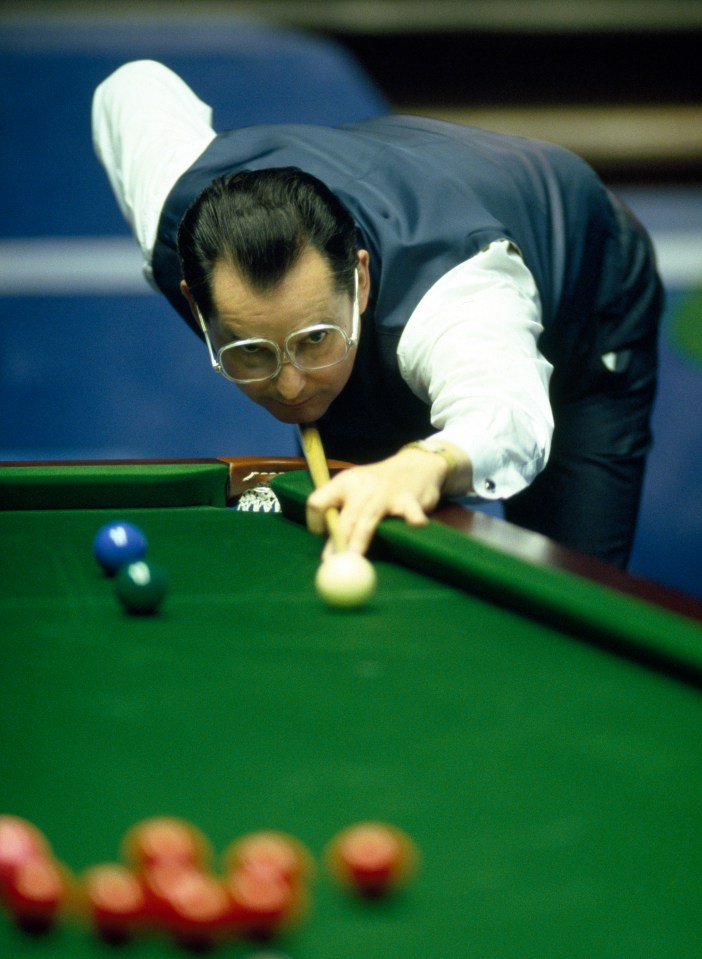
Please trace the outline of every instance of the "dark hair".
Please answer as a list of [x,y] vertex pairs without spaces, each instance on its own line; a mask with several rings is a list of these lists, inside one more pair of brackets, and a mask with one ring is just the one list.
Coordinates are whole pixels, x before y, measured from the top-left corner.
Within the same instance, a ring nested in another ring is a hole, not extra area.
[[260,292],[275,288],[306,248],[313,247],[327,260],[338,288],[352,293],[358,243],[354,221],[345,207],[320,180],[295,168],[271,168],[258,171],[245,171],[216,178],[189,206],[179,226],[177,241],[183,277],[205,316],[212,312],[211,280],[215,264],[221,260],[229,261],[253,288]]

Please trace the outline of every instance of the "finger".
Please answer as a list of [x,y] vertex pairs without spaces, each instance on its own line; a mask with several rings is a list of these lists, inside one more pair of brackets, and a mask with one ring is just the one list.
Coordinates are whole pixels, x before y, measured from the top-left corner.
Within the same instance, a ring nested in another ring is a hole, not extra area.
[[[382,512],[369,513],[365,511],[356,509],[351,504],[341,510],[338,517],[340,536],[345,551],[365,554],[369,548],[378,524],[384,515]],[[329,558],[333,553],[338,551],[337,543],[330,536],[322,553],[323,559]]]
[[306,503],[306,522],[309,530],[317,535],[323,535],[327,532],[326,515],[328,509],[333,508],[340,509],[343,504],[343,495],[337,492],[331,483],[310,494]]
[[429,521],[427,516],[424,510],[414,497],[405,497],[398,504],[389,510],[389,515],[404,519],[409,525],[417,527],[427,525]]
[[365,554],[369,548],[378,525],[382,518],[382,514],[375,513],[369,514],[365,512],[356,517],[355,521],[347,527],[346,532],[347,543],[349,551]]
[[[386,513],[381,503],[373,507],[369,501],[368,497],[355,495],[343,503],[339,511],[337,522],[339,536],[336,537],[342,541],[346,550],[363,554],[367,551],[379,522]],[[338,547],[330,540],[323,550],[323,557],[327,558]],[[319,526],[317,514],[310,511],[309,517],[312,523],[310,528],[324,532]]]
[[324,517],[324,513],[311,506],[308,501],[306,508],[306,524],[308,529],[314,534],[319,536],[324,535],[326,531]]

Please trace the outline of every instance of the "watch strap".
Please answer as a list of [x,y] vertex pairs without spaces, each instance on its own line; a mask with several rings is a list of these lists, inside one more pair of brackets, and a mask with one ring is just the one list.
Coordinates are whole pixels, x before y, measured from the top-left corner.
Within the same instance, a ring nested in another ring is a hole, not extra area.
[[437,440],[427,439],[410,442],[401,447],[401,450],[410,449],[417,449],[432,454],[441,456],[447,464],[448,470],[443,485],[444,490],[450,486],[451,480],[458,468],[458,462],[453,454],[444,444]]

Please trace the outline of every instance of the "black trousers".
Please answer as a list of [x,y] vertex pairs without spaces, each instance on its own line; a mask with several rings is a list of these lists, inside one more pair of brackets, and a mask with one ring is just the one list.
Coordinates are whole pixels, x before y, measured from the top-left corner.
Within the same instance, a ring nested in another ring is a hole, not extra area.
[[[627,259],[619,315],[595,320],[601,324],[597,355],[585,376],[586,388],[560,388],[552,398],[555,425],[551,455],[545,469],[527,489],[504,503],[506,520],[546,535],[560,543],[625,568],[630,555],[638,516],[647,455],[652,445],[651,416],[656,391],[658,330],[663,304],[663,294],[649,237],[630,212],[613,198]],[[626,330],[626,342],[622,343],[618,330]],[[601,359],[608,354],[610,369]]]

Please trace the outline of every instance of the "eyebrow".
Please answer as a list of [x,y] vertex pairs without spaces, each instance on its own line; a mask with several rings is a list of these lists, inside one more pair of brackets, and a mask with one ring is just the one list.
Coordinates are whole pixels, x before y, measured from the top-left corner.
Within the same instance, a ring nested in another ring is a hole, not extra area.
[[[304,321],[299,325],[288,330],[285,336],[287,336],[294,332],[298,332],[307,328],[325,324],[339,326],[343,321],[336,311],[326,311],[322,318],[312,320],[308,319]],[[257,334],[241,335],[227,328],[223,329],[220,325],[221,332],[226,334],[228,338],[228,342],[234,342],[252,339],[261,339],[276,342],[272,337],[261,334]]]
[[[288,330],[285,336],[303,329],[321,324],[343,325],[345,318],[338,316],[346,290],[336,290],[334,295],[339,305],[334,309],[330,303],[324,304],[324,309],[320,318],[313,320],[307,318],[298,326]],[[218,325],[221,332],[227,339],[225,345],[243,340],[256,339],[268,340],[272,342],[277,342],[270,337],[259,334],[240,335],[223,326],[216,310],[214,318]],[[232,321],[237,325],[240,321],[236,319]]]

